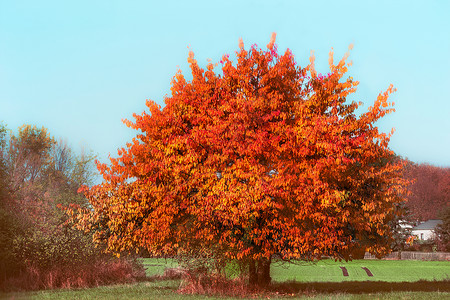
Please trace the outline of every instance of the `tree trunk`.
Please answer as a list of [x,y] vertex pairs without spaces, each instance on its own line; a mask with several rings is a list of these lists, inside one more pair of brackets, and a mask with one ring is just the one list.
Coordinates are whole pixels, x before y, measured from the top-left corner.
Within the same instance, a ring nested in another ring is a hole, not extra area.
[[269,285],[271,281],[270,273],[270,269],[271,259],[263,259],[258,262],[258,285],[263,287]]
[[253,286],[257,285],[258,281],[257,270],[256,266],[256,262],[255,260],[251,260],[249,263],[249,285]]
[[258,260],[251,260],[249,264],[249,285],[253,286],[264,287],[265,287],[270,284],[271,280],[270,273],[270,269],[271,259],[262,259]]

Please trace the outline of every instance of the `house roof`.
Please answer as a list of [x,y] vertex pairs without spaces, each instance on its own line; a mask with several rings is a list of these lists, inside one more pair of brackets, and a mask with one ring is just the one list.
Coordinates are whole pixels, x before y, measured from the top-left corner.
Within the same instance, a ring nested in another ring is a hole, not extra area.
[[437,225],[442,224],[442,220],[429,220],[416,226],[411,230],[433,230],[435,229]]

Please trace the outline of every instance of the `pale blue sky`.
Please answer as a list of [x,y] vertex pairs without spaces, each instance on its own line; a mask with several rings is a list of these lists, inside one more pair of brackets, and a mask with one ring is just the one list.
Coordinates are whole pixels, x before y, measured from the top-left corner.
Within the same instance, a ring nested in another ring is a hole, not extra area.
[[145,100],[149,98],[163,105],[164,96],[170,92],[170,82],[179,65],[184,74],[188,74],[187,60],[189,44],[200,64],[206,65],[208,57],[217,62],[224,53],[233,55],[238,46],[238,38],[242,37],[247,48],[254,42],[264,48],[270,39],[271,32],[277,32],[277,43],[281,52],[290,47],[301,66],[307,65],[311,49],[315,51],[318,72],[327,73],[328,53],[333,46],[336,60],[346,52],[349,44],[355,43],[349,59],[354,62],[349,74],[361,83],[353,99],[363,101],[365,110],[391,82],[398,90],[390,99],[396,103],[396,111],[378,124],[387,133],[393,126],[397,129],[389,145],[398,154],[417,162],[426,162],[441,166],[450,166],[450,1],[216,1],[66,1],[44,1],[0,0],[0,120],[12,130],[25,123],[47,127],[54,136],[64,138],[76,149],[81,144],[97,153],[103,161],[109,153],[116,157],[116,150],[130,140],[136,134],[121,123],[121,118],[130,118],[134,112],[141,113],[145,108]]

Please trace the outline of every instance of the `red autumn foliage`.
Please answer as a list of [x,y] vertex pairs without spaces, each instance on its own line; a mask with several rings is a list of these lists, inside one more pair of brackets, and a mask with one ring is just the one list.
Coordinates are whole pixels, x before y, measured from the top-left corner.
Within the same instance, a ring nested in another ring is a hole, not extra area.
[[354,113],[361,103],[347,101],[347,96],[355,92],[358,82],[344,76],[347,70],[346,56],[335,66],[331,54],[329,75],[323,76],[314,69],[314,56],[309,65],[303,68],[297,65],[291,50],[279,55],[274,36],[266,51],[253,45],[248,51],[240,41],[236,65],[226,54],[222,57],[220,70],[216,70],[217,65],[209,64],[205,70],[200,67],[190,51],[188,60],[194,78],[188,82],[179,71],[172,81],[171,95],[166,98],[164,108],[149,100],[147,104],[149,111],[134,115],[135,121],[124,121],[128,126],[138,131],[138,135],[107,164],[97,164],[104,182],[85,191],[93,210],[80,210],[75,216],[81,228],[95,231],[95,241],[106,244],[109,250],[117,253],[143,248],[154,254],[165,255],[200,253],[223,262],[233,260],[247,266],[250,283],[267,283],[270,279],[270,259],[275,253],[285,259],[319,259],[323,256],[348,259],[355,253],[366,250],[378,255],[388,252],[391,239],[391,230],[388,224],[398,213],[396,205],[401,202],[405,183],[400,174],[402,163],[388,147],[390,136],[380,132],[374,123],[394,110],[387,97],[395,90],[391,85],[361,116]]

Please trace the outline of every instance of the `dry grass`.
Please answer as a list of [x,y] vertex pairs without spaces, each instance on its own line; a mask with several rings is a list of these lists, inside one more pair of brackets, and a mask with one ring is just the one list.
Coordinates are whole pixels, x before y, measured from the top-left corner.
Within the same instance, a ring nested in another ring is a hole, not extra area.
[[127,259],[113,260],[108,260],[104,259],[96,262],[91,262],[81,265],[73,266],[54,266],[50,269],[42,270],[32,265],[28,265],[26,269],[16,276],[9,278],[0,286],[0,290],[8,291],[15,290],[40,290],[62,288],[70,289],[71,288],[84,288],[119,283],[130,283],[145,277],[145,272],[141,265],[132,260]]
[[186,295],[202,295],[224,297],[248,297],[259,293],[258,291],[249,287],[244,279],[227,279],[220,276],[201,274],[195,274],[188,272],[184,277],[177,292]]

